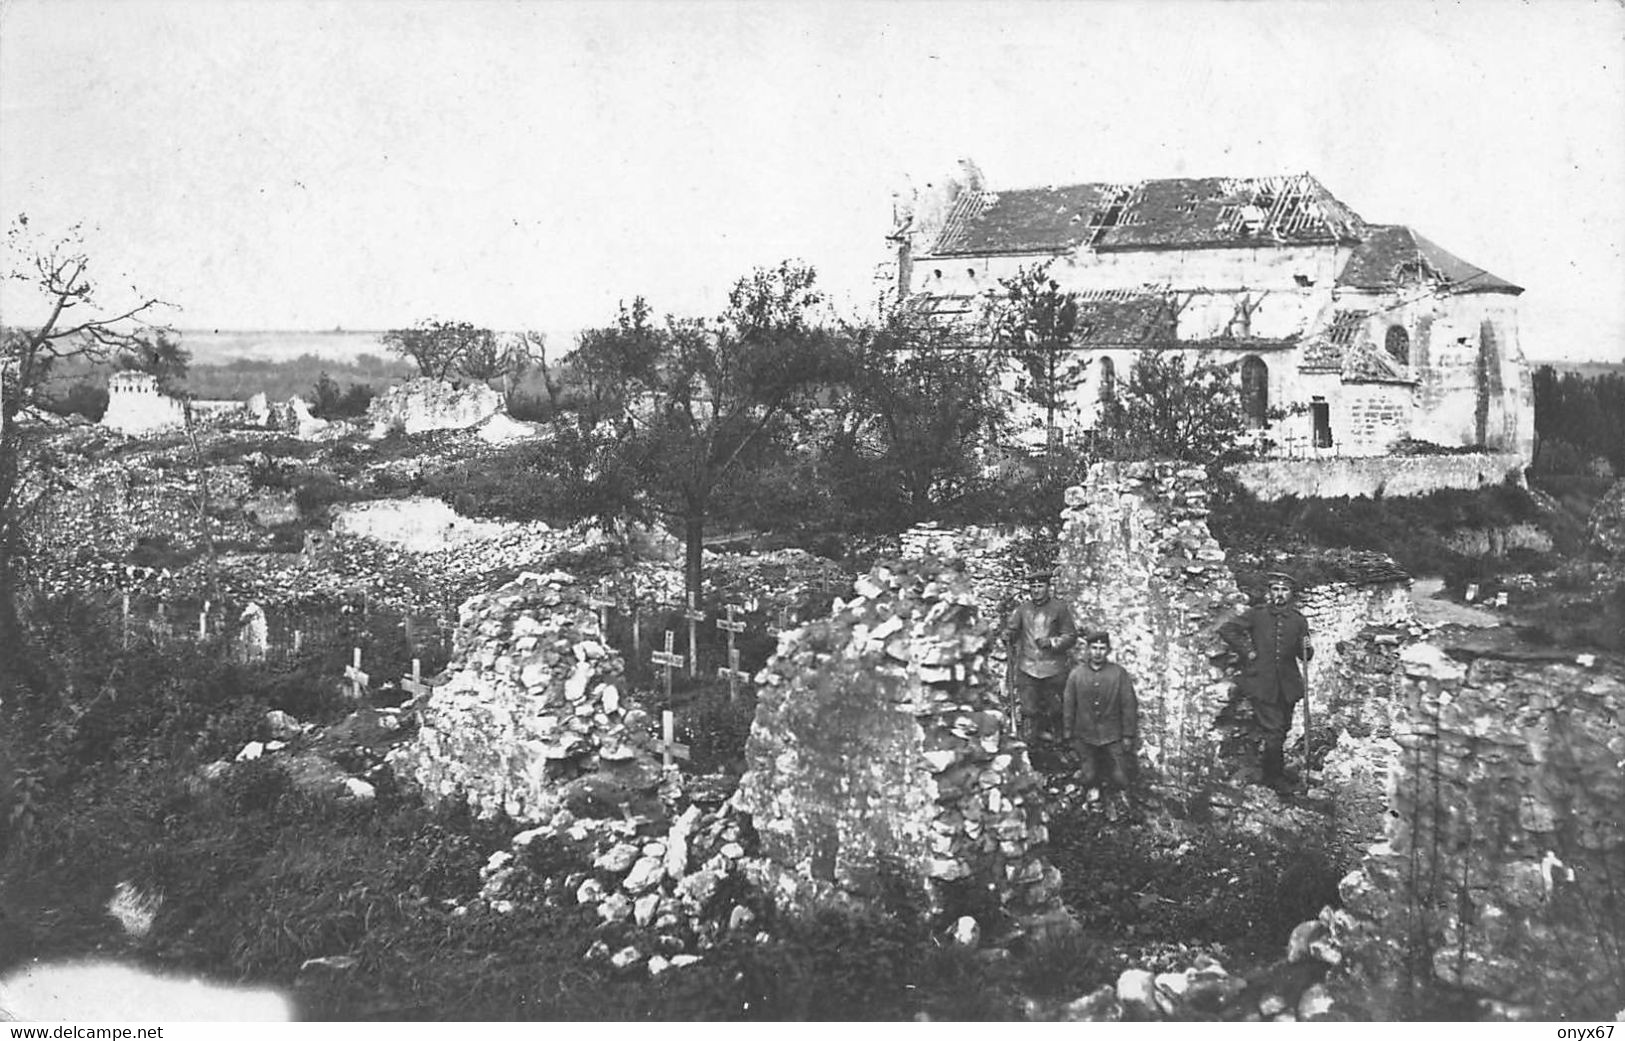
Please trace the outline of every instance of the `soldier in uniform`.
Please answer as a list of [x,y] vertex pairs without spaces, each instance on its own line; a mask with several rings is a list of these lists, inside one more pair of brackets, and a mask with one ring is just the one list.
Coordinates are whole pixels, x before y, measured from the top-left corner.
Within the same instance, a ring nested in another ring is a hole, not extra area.
[[1070,664],[1069,652],[1076,642],[1076,625],[1070,609],[1051,593],[1051,571],[1035,571],[1028,574],[1029,600],[1018,605],[1010,616],[1003,633],[1009,651],[1015,690],[1021,709],[1020,737],[1030,745],[1038,738],[1053,739],[1057,731],[1061,709],[1061,698]]
[[[1086,661],[1072,669],[1065,685],[1063,715],[1064,734],[1081,760],[1079,782],[1085,789],[1093,787],[1102,776],[1118,791],[1123,793],[1132,811],[1135,803],[1132,782],[1137,742],[1137,701],[1131,676],[1119,665],[1109,661],[1110,637],[1104,630],[1090,630],[1083,635]],[[1108,817],[1116,820],[1116,804],[1108,799]]]
[[1285,770],[1283,748],[1293,709],[1305,696],[1305,682],[1298,660],[1309,661],[1314,654],[1305,617],[1293,604],[1296,582],[1289,574],[1271,573],[1266,576],[1266,601],[1222,623],[1218,633],[1242,663],[1244,692],[1251,703],[1264,736],[1262,759],[1263,783],[1277,791],[1286,790],[1292,779]]

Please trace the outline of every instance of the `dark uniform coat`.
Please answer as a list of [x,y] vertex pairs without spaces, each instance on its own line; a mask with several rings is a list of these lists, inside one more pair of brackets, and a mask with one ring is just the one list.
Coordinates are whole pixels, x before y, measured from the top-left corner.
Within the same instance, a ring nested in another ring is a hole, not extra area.
[[1069,652],[1077,639],[1076,623],[1066,603],[1053,596],[1041,604],[1023,600],[1012,612],[1004,628],[1004,639],[1013,646],[1016,669],[1020,674],[1041,679],[1063,676],[1070,666]]
[[[1285,731],[1293,708],[1305,695],[1305,683],[1298,661],[1312,657],[1312,649],[1305,646],[1308,629],[1307,621],[1295,606],[1288,604],[1278,607],[1258,605],[1221,625],[1219,635],[1239,656],[1243,664],[1243,686],[1264,729]],[[1257,655],[1248,661],[1250,652]]]
[[1097,669],[1086,663],[1077,666],[1071,671],[1065,687],[1063,703],[1063,731],[1066,737],[1090,745],[1103,745],[1137,736],[1137,701],[1132,681],[1128,673],[1115,663],[1107,662]]

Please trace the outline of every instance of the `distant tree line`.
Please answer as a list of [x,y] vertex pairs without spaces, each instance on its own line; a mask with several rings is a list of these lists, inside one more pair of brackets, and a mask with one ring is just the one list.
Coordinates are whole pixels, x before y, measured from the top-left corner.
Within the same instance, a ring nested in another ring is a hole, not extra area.
[[1603,373],[1589,378],[1572,371],[1560,373],[1551,365],[1542,365],[1532,374],[1536,444],[1533,468],[1537,473],[1557,475],[1583,474],[1597,469],[1599,460],[1606,462],[1613,475],[1625,474],[1625,374]]
[[[567,351],[554,353],[540,332],[500,333],[463,321],[429,319],[381,334],[380,345],[405,364],[395,372],[468,383],[501,383],[512,415],[545,423],[550,437],[513,449],[516,470],[493,476],[491,491],[511,514],[545,513],[551,521],[594,518],[614,527],[658,521],[682,535],[689,588],[698,591],[706,534],[748,528],[808,539],[894,532],[925,519],[1054,526],[1064,493],[1094,459],[1164,456],[1205,464],[1235,457],[1244,425],[1235,371],[1194,358],[1148,356],[1118,385],[1093,430],[1078,430],[1063,406],[1085,379],[1092,353],[1077,346],[1079,303],[1039,265],[1019,271],[967,322],[943,325],[895,305],[864,321],[835,316],[811,267],[788,261],[741,277],[713,318],[660,315],[640,296],[622,304],[612,323],[580,332]],[[332,419],[363,415],[376,390],[369,381],[340,382],[347,369],[311,357],[279,365],[245,360],[195,368],[172,330],[134,324],[156,302],[61,330],[56,325],[8,332],[8,355],[17,354],[5,407],[12,414],[18,401],[99,416],[107,401],[91,377],[117,367],[152,372],[172,393],[212,398],[223,380],[248,382],[222,397],[289,396],[263,385],[265,376],[300,377],[314,414]],[[89,305],[79,282],[55,282],[49,264],[28,275],[42,291]],[[1042,417],[1042,444],[1023,437],[1013,417],[1023,399]],[[29,455],[16,426],[8,426],[13,461]],[[37,361],[42,345],[58,345],[48,365]],[[14,514],[0,528],[15,533]]]

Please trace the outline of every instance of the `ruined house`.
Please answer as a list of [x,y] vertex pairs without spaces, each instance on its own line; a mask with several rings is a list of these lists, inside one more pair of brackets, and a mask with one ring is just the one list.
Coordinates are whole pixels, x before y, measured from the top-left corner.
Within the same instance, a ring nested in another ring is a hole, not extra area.
[[1275,455],[1296,458],[1383,456],[1406,440],[1531,458],[1533,424],[1530,378],[1518,341],[1517,286],[1446,251],[1408,226],[1369,223],[1308,174],[1247,178],[1176,178],[993,191],[972,162],[962,161],[957,172],[899,200],[887,273],[908,309],[931,321],[971,321],[1019,268],[1047,262],[1060,289],[1078,294],[1080,313],[1074,347],[1091,354],[1086,380],[1075,392],[1074,417],[1086,430],[1144,351],[1180,351],[1234,367],[1250,422]]

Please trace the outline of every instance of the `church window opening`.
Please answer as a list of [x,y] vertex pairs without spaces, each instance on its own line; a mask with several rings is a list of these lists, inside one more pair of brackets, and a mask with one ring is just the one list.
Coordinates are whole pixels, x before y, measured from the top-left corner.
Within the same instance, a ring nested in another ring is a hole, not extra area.
[[1267,366],[1257,355],[1250,355],[1243,359],[1241,366],[1242,402],[1249,426],[1256,430],[1267,426],[1269,405],[1268,372]]
[[1388,355],[1395,361],[1401,364],[1409,364],[1410,358],[1410,343],[1408,334],[1402,326],[1392,326],[1387,331],[1385,338],[1385,348]]

